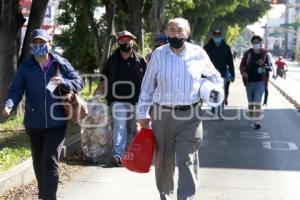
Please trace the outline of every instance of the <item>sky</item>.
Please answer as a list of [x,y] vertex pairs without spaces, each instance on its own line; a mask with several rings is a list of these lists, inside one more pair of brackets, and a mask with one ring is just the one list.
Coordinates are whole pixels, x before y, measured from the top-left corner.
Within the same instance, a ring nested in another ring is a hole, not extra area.
[[280,18],[280,16],[284,13],[285,9],[285,5],[281,4],[276,4],[278,5],[272,5],[272,7],[265,16],[259,19],[259,21],[251,25],[249,25],[246,27],[256,34],[262,36],[263,38],[264,33],[264,29],[262,28],[266,23],[268,18]]

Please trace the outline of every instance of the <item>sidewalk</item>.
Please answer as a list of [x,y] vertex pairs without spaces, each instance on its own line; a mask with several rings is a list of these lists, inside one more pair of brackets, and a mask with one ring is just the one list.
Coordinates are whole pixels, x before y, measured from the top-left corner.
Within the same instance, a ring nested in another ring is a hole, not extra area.
[[[300,103],[300,94],[299,90],[300,82],[300,64],[296,62],[286,61],[286,62],[288,66],[287,76],[285,80],[279,77],[275,80],[271,78],[270,79],[271,84],[272,84],[278,89],[279,89],[282,94],[288,98],[289,98],[290,102],[292,103],[297,107],[297,103],[299,107]],[[299,109],[300,109],[300,107],[297,108]]]

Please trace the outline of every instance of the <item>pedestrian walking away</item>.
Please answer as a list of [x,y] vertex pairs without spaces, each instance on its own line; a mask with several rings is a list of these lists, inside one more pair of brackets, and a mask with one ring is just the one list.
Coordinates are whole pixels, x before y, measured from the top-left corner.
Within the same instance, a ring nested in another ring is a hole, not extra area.
[[219,29],[217,29],[213,32],[213,36],[209,41],[204,47],[204,48],[207,53],[213,64],[220,73],[222,77],[224,80],[224,89],[225,95],[224,104],[216,108],[212,107],[212,112],[218,116],[220,118],[222,118],[222,114],[224,105],[228,105],[228,99],[230,82],[234,82],[235,78],[235,75],[232,52],[230,47],[225,41],[223,38],[222,33]]
[[246,88],[248,103],[250,121],[249,121],[251,125],[254,125],[254,128],[257,129],[261,128],[261,104],[262,98],[268,79],[263,77],[268,75],[271,70],[269,64],[267,52],[261,46],[262,42],[262,38],[258,35],[254,35],[251,39],[252,46],[253,47],[246,51],[241,61],[240,67],[240,71],[242,75],[243,81]]
[[[121,166],[121,160],[124,154],[127,145],[137,132],[136,123],[135,106],[138,101],[142,79],[146,69],[146,60],[133,49],[133,41],[136,37],[128,31],[124,30],[117,34],[117,39],[119,47],[107,60],[102,73],[105,78],[103,78],[95,92],[100,94],[105,95],[108,104],[111,108],[113,121],[113,149],[110,161],[113,166]],[[126,128],[129,127],[129,132]]]
[[202,75],[211,81],[223,87],[223,80],[220,74],[213,65],[205,51],[199,46],[190,43],[186,41],[190,34],[190,27],[188,21],[183,18],[174,18],[167,23],[166,32],[168,36],[169,44],[157,48],[153,53],[149,62],[143,81],[137,110],[139,122],[142,128],[149,128],[151,123],[154,135],[157,142],[157,147],[155,151],[155,169],[156,183],[160,196],[161,200],[175,199],[174,188],[174,178],[175,162],[178,167],[178,181],[177,200],[194,200],[198,189],[199,173],[198,147],[202,137],[202,126],[200,114],[201,110],[200,95],[199,91],[201,86]]
[[[38,198],[44,200],[56,200],[56,194],[59,180],[58,163],[60,155],[63,146],[68,119],[65,115],[58,89],[59,88],[67,92],[72,91],[76,93],[82,90],[83,86],[83,81],[75,71],[69,61],[50,51],[52,46],[51,37],[45,29],[36,29],[31,34],[31,56],[26,60],[21,63],[10,88],[9,89],[3,111],[3,116],[9,116],[12,110],[16,109],[24,93],[26,98],[25,103],[25,111],[24,124],[26,132],[30,139],[33,165],[38,187]],[[56,77],[56,68],[58,64],[60,67],[60,74]]]

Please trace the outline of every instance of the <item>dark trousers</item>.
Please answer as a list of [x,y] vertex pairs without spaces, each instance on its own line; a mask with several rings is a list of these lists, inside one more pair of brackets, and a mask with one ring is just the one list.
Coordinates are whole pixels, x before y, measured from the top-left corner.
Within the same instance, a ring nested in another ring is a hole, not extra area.
[[264,96],[264,100],[263,104],[267,104],[269,91],[268,92],[268,88],[266,86]]
[[34,171],[37,179],[39,194],[39,198],[45,200],[56,200],[56,193],[57,191],[59,178],[58,163],[60,155],[63,145],[67,126],[66,126],[54,127],[56,128],[38,129],[26,128],[26,132],[29,136],[30,140]]
[[229,91],[230,81],[225,81],[224,87],[225,99],[226,100],[227,100],[229,93]]

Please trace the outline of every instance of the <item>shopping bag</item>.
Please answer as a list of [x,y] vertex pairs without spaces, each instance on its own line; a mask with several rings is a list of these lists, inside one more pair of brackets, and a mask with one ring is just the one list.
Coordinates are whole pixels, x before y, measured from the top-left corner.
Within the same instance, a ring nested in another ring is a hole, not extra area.
[[153,133],[151,129],[147,129],[143,128],[140,131],[129,145],[127,150],[122,160],[122,165],[126,168],[132,171],[141,173],[145,173],[149,172],[152,161],[156,143]]

